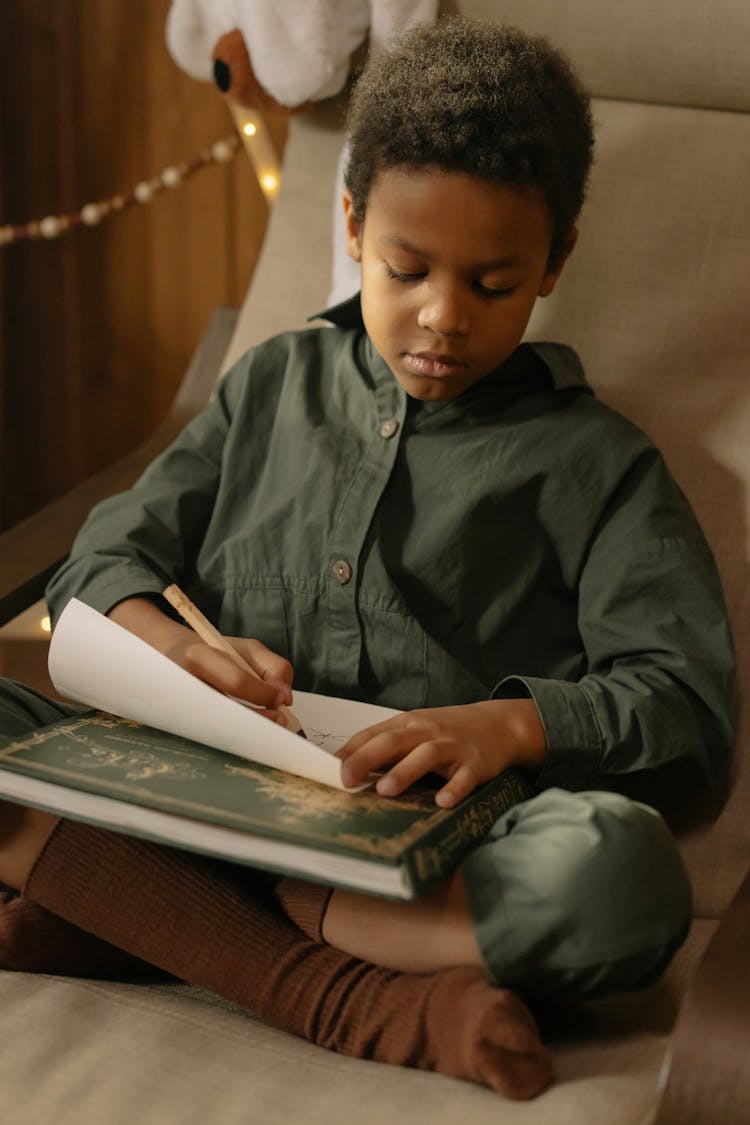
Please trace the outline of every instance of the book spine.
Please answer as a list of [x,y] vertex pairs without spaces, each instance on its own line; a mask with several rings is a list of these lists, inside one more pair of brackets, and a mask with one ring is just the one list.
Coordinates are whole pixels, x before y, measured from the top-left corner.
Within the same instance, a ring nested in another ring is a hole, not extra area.
[[536,790],[523,773],[511,769],[493,779],[468,797],[453,811],[436,823],[431,832],[410,850],[404,858],[405,874],[415,897],[425,891],[434,883],[455,868],[463,857],[482,842],[495,822],[511,807],[533,796]]

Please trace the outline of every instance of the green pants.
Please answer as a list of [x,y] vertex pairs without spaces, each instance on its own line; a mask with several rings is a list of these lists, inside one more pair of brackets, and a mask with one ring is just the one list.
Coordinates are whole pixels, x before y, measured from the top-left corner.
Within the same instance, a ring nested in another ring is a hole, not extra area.
[[493,981],[531,995],[592,996],[646,986],[660,974],[686,937],[691,917],[692,895],[688,876],[674,840],[658,812],[617,794],[597,791],[573,792],[551,788],[506,812],[495,824],[486,840],[466,858],[462,867],[478,942]]
[[[657,977],[686,936],[691,916],[691,888],[678,850],[660,815],[653,810],[614,793],[549,790],[512,808],[497,821],[485,841],[471,853],[462,866],[477,939],[492,980],[530,996],[578,997],[599,995],[644,986]],[[23,686],[0,678],[0,738],[21,735],[78,710],[50,700]]]

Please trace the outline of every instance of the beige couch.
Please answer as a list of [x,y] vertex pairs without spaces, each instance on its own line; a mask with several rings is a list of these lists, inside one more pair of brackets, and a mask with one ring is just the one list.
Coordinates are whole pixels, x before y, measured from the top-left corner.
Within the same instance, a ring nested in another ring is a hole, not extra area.
[[[107,983],[0,972],[0,1114],[15,1125],[168,1125],[314,1122],[389,1125],[402,1122],[586,1125],[749,1125],[750,1108],[750,880],[729,908],[750,864],[750,734],[747,721],[750,435],[750,7],[746,0],[632,0],[617,5],[591,0],[473,0],[453,6],[471,14],[543,31],[568,50],[594,94],[600,148],[579,245],[555,297],[539,304],[530,335],[564,340],[579,348],[599,395],[637,420],[657,441],[698,512],[720,563],[735,627],[745,708],[728,802],[713,823],[681,833],[695,888],[695,922],[687,943],[662,981],[650,990],[588,1005],[568,1014],[551,1029],[558,1079],[553,1087],[533,1103],[507,1103],[481,1088],[438,1076],[337,1057],[271,1028],[211,997],[182,986]],[[40,595],[44,577],[64,554],[73,530],[94,498],[124,484],[203,400],[220,366],[272,331],[297,325],[324,304],[329,285],[333,180],[342,133],[338,107],[326,105],[292,123],[283,184],[257,274],[238,320],[228,311],[218,312],[169,419],[146,447],[0,539],[0,623]]]

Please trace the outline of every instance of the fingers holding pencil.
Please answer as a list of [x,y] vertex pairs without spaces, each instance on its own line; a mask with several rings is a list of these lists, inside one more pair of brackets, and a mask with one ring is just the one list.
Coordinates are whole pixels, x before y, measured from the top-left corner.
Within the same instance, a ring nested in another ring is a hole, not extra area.
[[226,651],[210,646],[194,633],[187,633],[167,654],[187,671],[224,693],[260,708],[278,710],[288,705],[289,695],[287,683],[256,667],[254,658],[250,655],[243,640],[236,638],[226,638],[230,643],[236,644],[238,651],[252,667],[252,672],[235,661]]
[[[170,585],[163,592],[163,596],[203,643],[217,654],[202,652],[198,646],[193,657],[197,664],[187,669],[228,694],[239,696],[268,709],[268,716],[303,737],[306,737],[299,721],[290,709],[292,669],[290,663],[255,639],[224,637],[176,585]],[[233,673],[239,671],[245,674],[239,681]],[[235,668],[228,668],[225,658],[229,658]],[[252,685],[246,684],[248,675],[253,681]],[[206,667],[209,660],[212,667]]]
[[289,708],[292,703],[292,687],[293,669],[291,663],[256,639],[232,637],[228,639],[238,653],[252,669],[256,679],[273,688],[277,693],[276,705]]

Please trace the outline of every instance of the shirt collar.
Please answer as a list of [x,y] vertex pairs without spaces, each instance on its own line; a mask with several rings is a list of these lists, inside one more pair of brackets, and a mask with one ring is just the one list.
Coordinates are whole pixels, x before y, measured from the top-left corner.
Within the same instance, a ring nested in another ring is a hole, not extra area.
[[337,304],[306,318],[308,322],[320,319],[327,321],[337,327],[348,329],[360,329],[364,332],[364,323],[361,308],[360,295],[358,291],[355,295]]
[[565,390],[571,388],[578,388],[593,393],[592,389],[587,380],[580,358],[574,349],[564,344],[548,342],[529,342],[529,346],[547,368],[551,377],[554,390]]

